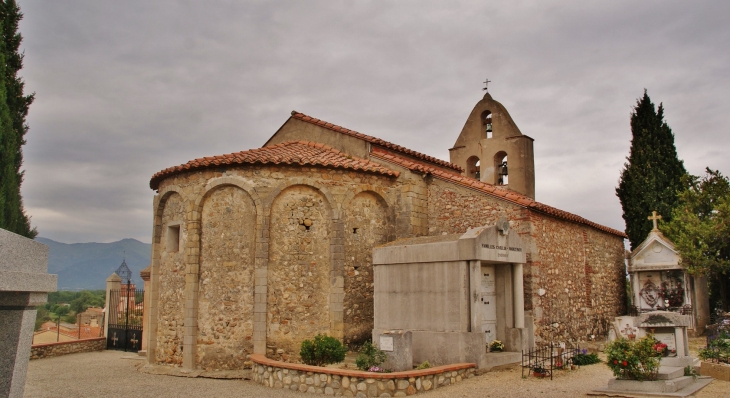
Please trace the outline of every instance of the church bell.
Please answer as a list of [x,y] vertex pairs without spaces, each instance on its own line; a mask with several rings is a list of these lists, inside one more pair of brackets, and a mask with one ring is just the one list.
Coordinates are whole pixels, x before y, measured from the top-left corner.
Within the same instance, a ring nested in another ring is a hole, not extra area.
[[500,166],[500,168],[499,175],[504,176],[508,175],[508,173],[507,162],[503,162]]

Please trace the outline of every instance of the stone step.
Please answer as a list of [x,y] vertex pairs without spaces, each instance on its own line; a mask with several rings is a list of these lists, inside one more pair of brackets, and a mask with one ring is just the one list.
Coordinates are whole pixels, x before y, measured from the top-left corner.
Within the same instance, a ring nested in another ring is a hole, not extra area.
[[660,366],[657,376],[657,380],[671,380],[679,378],[684,376],[684,367],[666,366]]
[[660,365],[663,366],[681,367],[692,366],[698,366],[700,361],[695,358],[687,356],[688,357],[667,357],[661,358]]
[[519,352],[490,352],[486,354],[486,358],[484,366],[480,366],[480,368],[489,369],[499,366],[517,363],[521,363],[522,358],[522,354]]

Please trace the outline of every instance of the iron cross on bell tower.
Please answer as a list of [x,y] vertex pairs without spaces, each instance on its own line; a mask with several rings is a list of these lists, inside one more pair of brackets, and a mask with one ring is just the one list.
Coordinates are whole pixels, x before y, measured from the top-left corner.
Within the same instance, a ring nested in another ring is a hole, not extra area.
[[488,79],[486,79],[485,82],[482,82],[486,85],[485,86],[483,89],[484,91],[488,91],[488,83],[492,82]]

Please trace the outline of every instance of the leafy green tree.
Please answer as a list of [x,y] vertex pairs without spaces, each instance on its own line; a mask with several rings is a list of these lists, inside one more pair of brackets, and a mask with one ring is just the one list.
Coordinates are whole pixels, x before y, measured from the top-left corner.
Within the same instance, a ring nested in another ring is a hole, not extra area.
[[43,323],[50,320],[51,319],[48,311],[45,306],[39,306],[35,309],[37,310],[35,325],[34,331],[38,331]]
[[685,180],[687,188],[679,194],[679,205],[674,209],[670,223],[664,224],[663,231],[673,242],[681,255],[684,267],[690,274],[707,276],[710,284],[710,300],[713,307],[720,307],[726,311],[730,310],[730,181],[718,171],[707,168],[704,177],[688,176]]
[[28,130],[26,119],[28,109],[34,98],[34,94],[24,95],[24,82],[18,75],[18,71],[22,68],[23,54],[19,52],[19,47],[23,37],[18,32],[18,24],[22,17],[22,13],[14,0],[1,0],[0,5],[0,25],[2,36],[0,43],[0,227],[23,236],[34,238],[37,234],[36,228],[31,229],[30,220],[24,212],[20,189],[23,180],[22,161],[22,147],[25,143],[24,137]]
[[672,210],[677,204],[677,192],[683,188],[682,179],[686,172],[682,161],[678,159],[672,131],[663,118],[664,109],[661,103],[657,110],[645,90],[642,98],[638,100],[631,117],[632,138],[630,152],[621,174],[616,193],[622,205],[626,229],[632,249],[637,247],[646,237],[652,228],[646,217],[654,210],[663,216],[665,221],[671,221]]

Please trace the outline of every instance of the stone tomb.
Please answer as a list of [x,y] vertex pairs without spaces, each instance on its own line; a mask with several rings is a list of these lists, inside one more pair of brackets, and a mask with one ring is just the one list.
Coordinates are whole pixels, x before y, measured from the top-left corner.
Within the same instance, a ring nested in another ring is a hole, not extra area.
[[701,334],[709,320],[709,300],[706,277],[694,276],[687,274],[680,262],[680,257],[674,248],[674,244],[658,230],[656,220],[662,218],[655,213],[649,219],[654,222],[654,228],[643,242],[630,254],[628,271],[630,276],[630,281],[634,311],[640,313],[660,310],[675,312],[690,316],[690,323],[689,328],[692,334]]
[[610,338],[613,339],[619,336],[632,340],[641,338],[653,332],[656,339],[666,344],[670,353],[670,357],[689,357],[688,336],[687,330],[691,323],[691,317],[687,315],[682,315],[675,312],[663,311],[654,311],[652,312],[643,313],[638,316],[625,316],[616,318]]
[[[506,363],[520,362],[520,351],[532,345],[532,318],[525,317],[523,291],[523,267],[526,257],[524,245],[516,232],[510,229],[507,220],[500,220],[497,226],[470,229],[463,235],[448,235],[403,239],[373,249],[374,278],[374,320],[373,341],[378,342],[381,334],[394,330],[410,331],[412,335],[412,352],[414,365],[427,360],[433,365],[467,362],[476,363],[479,368],[488,368]],[[494,339],[504,342],[506,353],[487,353],[486,345]]]

